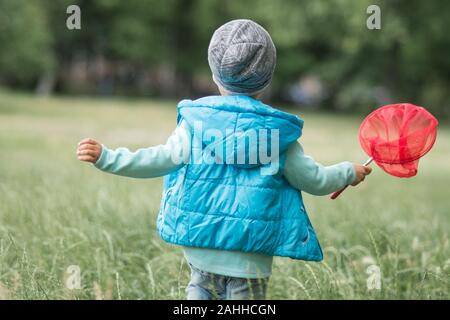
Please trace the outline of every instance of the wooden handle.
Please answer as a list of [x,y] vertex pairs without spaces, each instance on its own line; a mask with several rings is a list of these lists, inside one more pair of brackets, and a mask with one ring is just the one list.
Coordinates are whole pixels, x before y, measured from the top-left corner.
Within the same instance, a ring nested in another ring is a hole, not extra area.
[[333,200],[337,198],[348,186],[348,185],[339,190],[335,192],[331,195],[331,199]]

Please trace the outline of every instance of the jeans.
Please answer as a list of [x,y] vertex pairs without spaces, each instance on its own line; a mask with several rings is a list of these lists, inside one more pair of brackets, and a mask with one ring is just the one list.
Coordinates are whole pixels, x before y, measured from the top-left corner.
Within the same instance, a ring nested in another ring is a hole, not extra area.
[[211,300],[215,299],[220,300],[247,300],[251,299],[260,300],[265,299],[267,285],[269,278],[263,278],[251,279],[232,277],[215,274],[204,271],[190,265],[191,269],[191,279],[186,289],[187,297],[188,300]]

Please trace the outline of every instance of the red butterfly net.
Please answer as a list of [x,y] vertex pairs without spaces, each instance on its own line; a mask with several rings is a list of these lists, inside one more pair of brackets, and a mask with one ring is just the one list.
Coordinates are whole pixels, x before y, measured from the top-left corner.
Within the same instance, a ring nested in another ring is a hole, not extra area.
[[[364,151],[371,157],[366,163],[367,166],[372,160],[386,172],[394,176],[401,177],[411,177],[417,175],[419,159],[427,153],[432,147],[436,139],[436,130],[438,123],[437,119],[430,113],[422,107],[407,103],[387,105],[377,109],[368,115],[360,126],[359,135],[359,140]],[[331,199],[336,199],[347,187],[347,186],[332,194]]]
[[436,129],[438,122],[434,116],[423,108],[412,104],[403,103],[388,105],[377,109],[367,116],[360,127],[359,134],[359,140],[362,147],[367,154],[386,172],[394,176],[401,177],[411,177],[417,174],[419,159],[431,149],[436,139]]

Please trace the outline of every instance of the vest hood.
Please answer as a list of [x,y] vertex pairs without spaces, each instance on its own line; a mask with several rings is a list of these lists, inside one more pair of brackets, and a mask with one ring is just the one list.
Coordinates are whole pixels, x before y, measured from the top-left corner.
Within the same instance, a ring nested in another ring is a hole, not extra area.
[[284,153],[290,144],[298,139],[302,135],[303,120],[296,116],[276,109],[248,96],[210,96],[195,100],[182,100],[178,106],[179,116],[178,121],[184,119],[190,127],[193,138],[194,149],[202,150],[203,156],[208,155],[215,158],[216,163],[224,163],[245,168],[250,168],[263,165],[278,160],[278,156]]

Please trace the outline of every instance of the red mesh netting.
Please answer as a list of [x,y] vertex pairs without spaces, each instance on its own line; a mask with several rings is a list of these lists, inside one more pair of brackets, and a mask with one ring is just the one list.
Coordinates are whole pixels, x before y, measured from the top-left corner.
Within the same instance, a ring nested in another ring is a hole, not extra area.
[[419,158],[426,154],[434,144],[436,137],[436,129],[438,122],[435,117],[423,108],[412,104],[404,103],[388,105],[377,109],[367,116],[360,127],[359,134],[359,140],[363,149],[385,172],[398,177],[410,177],[417,174]]

